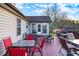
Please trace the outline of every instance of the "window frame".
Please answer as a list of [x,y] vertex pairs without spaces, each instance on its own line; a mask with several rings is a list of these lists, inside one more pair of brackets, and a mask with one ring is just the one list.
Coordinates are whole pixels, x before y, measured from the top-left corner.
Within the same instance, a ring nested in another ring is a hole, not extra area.
[[42,28],[42,30],[43,28],[42,33],[47,33],[47,25],[43,25]]
[[36,33],[35,25],[37,24],[33,23],[32,24],[32,33]]
[[21,35],[21,19],[17,18],[17,36]]

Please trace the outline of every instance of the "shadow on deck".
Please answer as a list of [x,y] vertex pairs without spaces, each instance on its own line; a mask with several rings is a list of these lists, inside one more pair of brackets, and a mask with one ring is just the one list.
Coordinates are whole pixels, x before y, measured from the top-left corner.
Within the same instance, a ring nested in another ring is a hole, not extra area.
[[[45,42],[43,49],[43,56],[64,56],[60,53],[59,52],[59,51],[61,47],[61,46],[60,42],[59,42],[57,37],[54,37],[54,42],[53,39],[51,43],[47,42]],[[34,55],[35,56],[41,56],[39,52],[35,52]],[[63,54],[66,55],[66,53],[64,49],[62,49]]]

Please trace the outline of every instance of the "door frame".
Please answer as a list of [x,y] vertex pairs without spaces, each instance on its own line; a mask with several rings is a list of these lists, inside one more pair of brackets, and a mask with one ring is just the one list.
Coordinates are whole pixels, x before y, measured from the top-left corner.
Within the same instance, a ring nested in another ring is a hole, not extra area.
[[[48,35],[49,33],[48,34],[49,30],[49,24],[47,23],[35,23],[36,28],[35,26],[36,32],[36,34],[39,35]],[[45,33],[43,33],[43,25],[46,25],[47,27],[47,32]],[[41,27],[41,31],[39,33],[38,29],[38,25],[42,26]],[[32,24],[33,24],[33,23],[32,22]],[[32,29],[31,30],[32,32]]]

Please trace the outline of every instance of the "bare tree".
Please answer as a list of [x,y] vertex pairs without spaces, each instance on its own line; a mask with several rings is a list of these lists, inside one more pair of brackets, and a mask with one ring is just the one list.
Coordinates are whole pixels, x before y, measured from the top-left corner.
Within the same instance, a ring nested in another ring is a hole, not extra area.
[[47,11],[44,11],[43,15],[49,16],[53,21],[56,21],[58,16],[59,16],[59,12],[58,5],[57,3],[54,3],[52,7],[48,6],[49,7],[45,10]]
[[61,20],[67,20],[67,13],[66,12],[62,12],[57,3],[54,3],[52,7],[48,7],[44,13],[44,15],[46,15],[50,17],[52,21],[51,25],[50,26],[51,29],[56,28],[62,25],[64,25],[64,23],[61,23]]

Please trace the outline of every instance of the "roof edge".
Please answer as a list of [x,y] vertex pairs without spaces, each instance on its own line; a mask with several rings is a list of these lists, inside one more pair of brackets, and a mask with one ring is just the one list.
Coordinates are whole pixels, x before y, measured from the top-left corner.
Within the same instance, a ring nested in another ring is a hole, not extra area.
[[17,13],[26,19],[28,18],[20,12],[17,8],[10,3],[3,3],[12,9]]
[[[27,16],[28,20],[31,22],[52,22],[51,18],[48,16]],[[41,21],[35,20],[31,21],[31,18],[28,17],[47,17],[51,20],[49,21]]]

